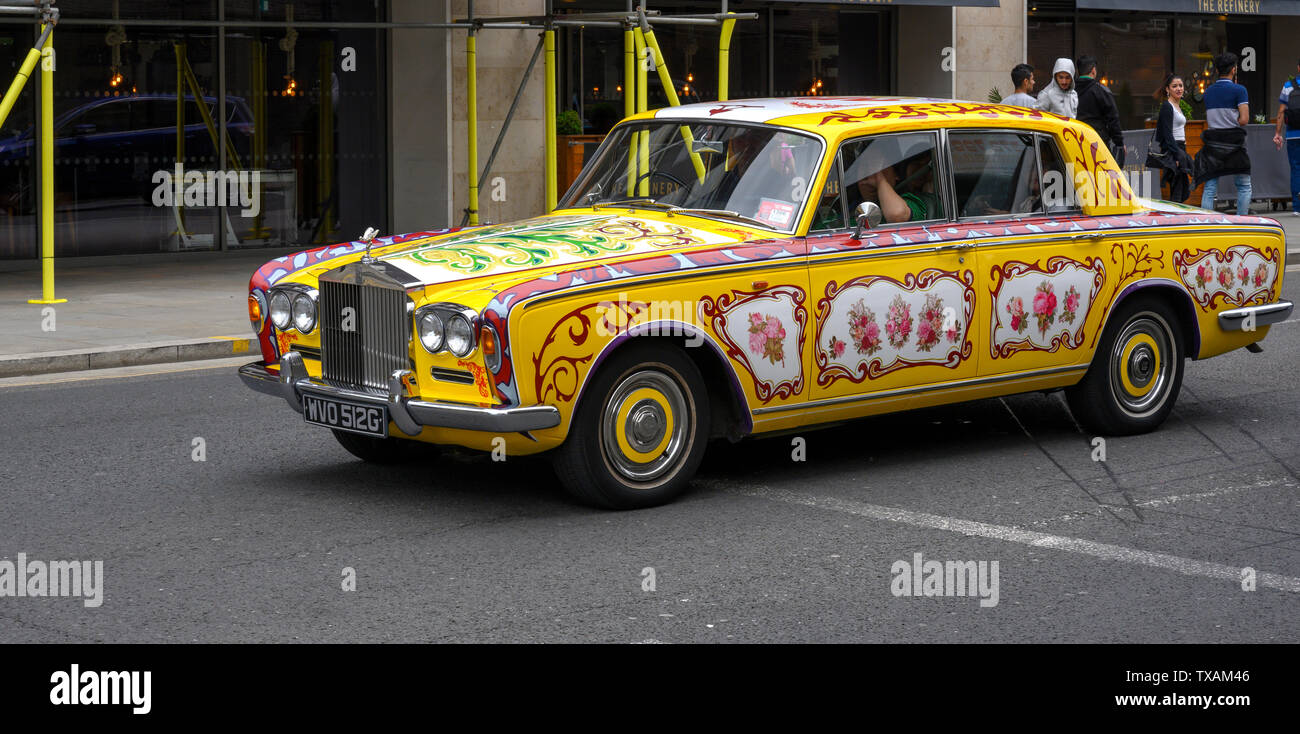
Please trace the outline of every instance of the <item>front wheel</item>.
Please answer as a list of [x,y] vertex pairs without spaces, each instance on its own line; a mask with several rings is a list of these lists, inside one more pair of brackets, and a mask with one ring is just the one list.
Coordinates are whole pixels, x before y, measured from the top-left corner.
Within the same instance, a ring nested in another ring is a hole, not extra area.
[[1065,392],[1073,416],[1087,429],[1108,435],[1130,435],[1148,432],[1160,426],[1174,407],[1181,385],[1185,353],[1177,317],[1165,303],[1149,298],[1128,301],[1112,314],[1111,322],[1102,336],[1092,363],[1083,380]]
[[610,509],[635,509],[666,503],[684,491],[702,459],[709,432],[709,406],[703,379],[696,365],[674,345],[634,345],[616,354],[591,380],[571,421],[567,439],[554,455],[555,470],[565,487],[581,501]]

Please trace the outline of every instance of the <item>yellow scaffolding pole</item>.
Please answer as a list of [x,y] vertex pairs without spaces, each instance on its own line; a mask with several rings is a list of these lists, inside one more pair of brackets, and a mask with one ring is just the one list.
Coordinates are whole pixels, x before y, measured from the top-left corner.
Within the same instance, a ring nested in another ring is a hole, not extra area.
[[477,124],[477,104],[476,33],[472,27],[468,33],[466,42],[467,88],[467,124],[468,132],[467,151],[468,195],[469,225],[474,226],[480,225],[479,214],[478,147]]
[[[176,89],[176,129],[175,164],[183,167],[185,160],[185,142],[187,121],[184,90],[186,85],[184,70],[187,56],[186,43],[174,43],[177,76]],[[190,234],[185,223],[185,210],[182,201],[178,200],[174,204],[179,229],[174,233],[183,241]],[[177,184],[177,189],[183,189],[183,184]]]
[[36,65],[40,61],[41,55],[40,43],[37,47],[30,49],[14,79],[0,103],[0,126],[6,121],[15,103]]
[[[630,117],[636,113],[636,71],[635,42],[632,26],[628,25],[624,30],[624,87],[623,91],[624,111],[624,118]],[[640,133],[634,133],[628,151],[628,178],[626,194],[630,197],[633,195],[637,178],[637,165],[636,152]]]
[[718,90],[718,101],[724,101],[729,99],[729,55],[731,38],[735,23],[735,19],[727,19],[722,22],[719,43],[718,67],[719,71]]
[[546,211],[550,212],[555,209],[557,202],[557,163],[556,140],[556,82],[554,30],[549,27],[544,32],[545,78],[545,187]]
[[46,25],[43,30],[45,40],[41,55],[48,55],[46,63],[42,63],[40,98],[41,109],[40,130],[41,200],[41,235],[42,295],[41,299],[29,299],[28,303],[39,304],[65,303],[66,299],[55,298],[54,286],[54,158],[53,97],[54,69],[52,26]]
[[[636,63],[636,111],[640,113],[648,110],[648,84],[647,51],[644,34],[638,26],[634,31]],[[638,183],[637,190],[637,196],[647,196],[649,192],[649,183],[648,178],[643,178],[644,173],[649,171],[649,142],[648,131],[644,131],[638,134],[637,147],[638,155],[637,178]]]
[[[652,29],[647,26],[644,32],[645,41],[653,54],[653,59],[670,106],[680,106],[680,102],[664,59]],[[694,143],[693,136],[688,126],[682,124],[680,131],[699,181],[703,181],[706,173],[706,169],[700,156],[694,149]]]

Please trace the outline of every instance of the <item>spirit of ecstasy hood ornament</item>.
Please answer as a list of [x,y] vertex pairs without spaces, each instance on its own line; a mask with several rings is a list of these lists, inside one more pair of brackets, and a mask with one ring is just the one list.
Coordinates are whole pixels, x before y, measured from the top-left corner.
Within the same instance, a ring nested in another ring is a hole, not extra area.
[[378,230],[373,227],[368,227],[363,234],[360,241],[366,244],[366,249],[361,262],[373,262],[374,260],[371,254],[371,249],[373,245],[374,238],[378,235]]

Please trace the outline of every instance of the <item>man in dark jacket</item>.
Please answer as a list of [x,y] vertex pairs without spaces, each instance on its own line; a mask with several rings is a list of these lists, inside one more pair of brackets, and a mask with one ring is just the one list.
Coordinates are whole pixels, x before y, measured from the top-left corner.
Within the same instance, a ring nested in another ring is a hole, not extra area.
[[1084,55],[1077,60],[1078,119],[1089,124],[1100,136],[1115,157],[1119,165],[1123,166],[1125,157],[1123,135],[1118,110],[1112,92],[1096,80],[1097,64],[1095,57]]

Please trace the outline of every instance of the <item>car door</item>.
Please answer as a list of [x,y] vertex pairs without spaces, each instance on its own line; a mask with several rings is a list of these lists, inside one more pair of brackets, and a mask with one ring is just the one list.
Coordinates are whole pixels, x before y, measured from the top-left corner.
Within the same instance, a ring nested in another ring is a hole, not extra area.
[[988,327],[978,340],[981,377],[1018,372],[1050,372],[1088,361],[1085,339],[1091,336],[1085,327],[1106,276],[1099,235],[1078,226],[1079,210],[1063,158],[1053,136],[1026,130],[953,130],[948,136],[959,225],[969,231],[978,253],[979,271],[987,281],[984,322]]
[[[976,265],[965,244],[950,233],[951,196],[939,130],[866,136],[844,142],[837,152],[808,241],[814,332],[812,400],[835,406],[835,418],[902,408],[918,392],[977,375],[970,326],[976,315]],[[883,206],[881,223],[857,235],[853,213],[864,200]],[[898,199],[907,203],[907,219],[899,218]]]

